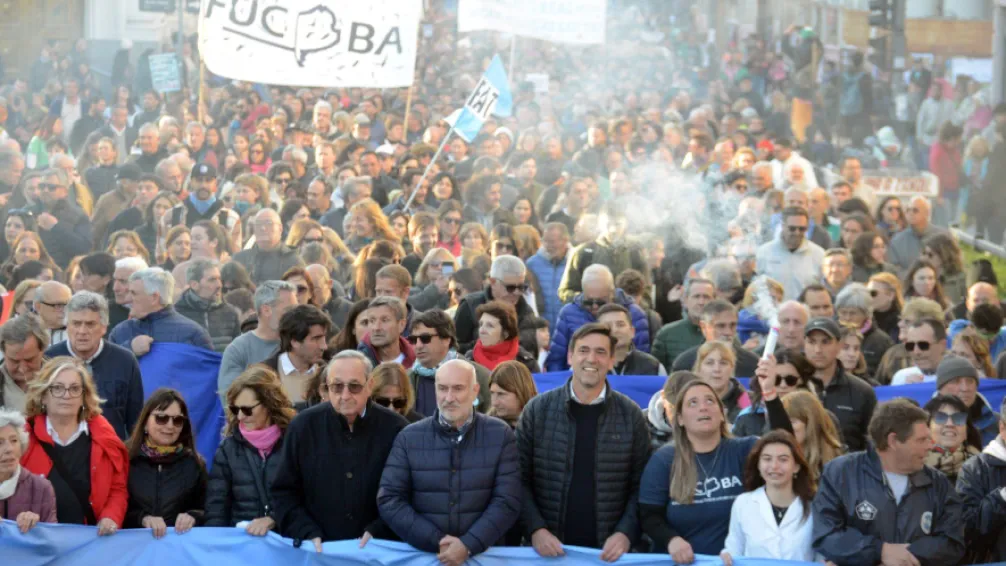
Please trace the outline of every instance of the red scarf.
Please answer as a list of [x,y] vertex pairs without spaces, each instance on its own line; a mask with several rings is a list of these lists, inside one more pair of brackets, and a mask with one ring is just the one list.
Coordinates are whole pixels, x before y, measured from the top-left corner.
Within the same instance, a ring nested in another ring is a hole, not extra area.
[[519,340],[516,336],[515,338],[487,347],[482,344],[481,340],[477,341],[473,351],[473,358],[475,362],[485,367],[491,371],[495,369],[500,363],[516,359],[519,349]]

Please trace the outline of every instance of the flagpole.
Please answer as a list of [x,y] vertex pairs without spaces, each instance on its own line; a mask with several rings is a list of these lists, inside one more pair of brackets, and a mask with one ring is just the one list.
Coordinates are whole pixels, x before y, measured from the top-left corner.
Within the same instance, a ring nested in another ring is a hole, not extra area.
[[442,152],[444,147],[446,146],[450,136],[454,131],[455,128],[453,124],[445,136],[438,145],[437,149],[423,173],[419,181],[413,189],[409,198],[405,205],[403,210],[408,211],[415,197],[418,192],[418,188],[422,186],[432,167]]
[[516,53],[517,35],[515,32],[512,36],[510,57],[508,78],[511,80],[515,80],[514,69],[515,69]]
[[199,89],[197,107],[197,118],[200,124],[205,125],[205,93],[206,89],[205,80],[206,65],[200,52],[199,61],[200,66],[199,81]]

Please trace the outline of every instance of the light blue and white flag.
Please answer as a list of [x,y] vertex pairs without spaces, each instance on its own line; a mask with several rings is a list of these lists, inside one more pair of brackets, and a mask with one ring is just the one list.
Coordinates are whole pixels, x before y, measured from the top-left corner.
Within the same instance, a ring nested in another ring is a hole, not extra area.
[[484,123],[491,115],[502,116],[509,116],[512,112],[512,96],[507,77],[501,59],[496,54],[489,67],[465,103],[464,107],[452,113],[445,120],[454,127],[454,132],[468,142],[472,141],[478,134]]

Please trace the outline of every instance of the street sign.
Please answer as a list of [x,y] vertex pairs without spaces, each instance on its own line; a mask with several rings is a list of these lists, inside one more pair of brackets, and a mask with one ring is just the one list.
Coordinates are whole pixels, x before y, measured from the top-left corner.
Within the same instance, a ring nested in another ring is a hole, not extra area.
[[139,0],[139,11],[145,12],[172,13],[176,11],[176,0]]
[[185,0],[185,11],[192,14],[199,14],[201,5],[199,0]]
[[149,58],[152,86],[158,93],[175,92],[180,91],[182,86],[179,67],[175,53],[166,53],[164,54],[152,54]]

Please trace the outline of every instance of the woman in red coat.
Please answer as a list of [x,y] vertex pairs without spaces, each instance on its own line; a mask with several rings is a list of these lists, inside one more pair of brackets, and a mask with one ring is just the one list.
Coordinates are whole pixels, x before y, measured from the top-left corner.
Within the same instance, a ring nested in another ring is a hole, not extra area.
[[100,402],[92,377],[83,362],[70,357],[61,356],[49,360],[29,387],[26,403],[27,430],[31,438],[20,464],[29,472],[45,476],[52,484],[56,495],[57,515],[60,523],[96,525],[100,536],[114,534],[122,525],[127,508],[128,455],[125,447],[110,424],[101,414]]

